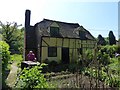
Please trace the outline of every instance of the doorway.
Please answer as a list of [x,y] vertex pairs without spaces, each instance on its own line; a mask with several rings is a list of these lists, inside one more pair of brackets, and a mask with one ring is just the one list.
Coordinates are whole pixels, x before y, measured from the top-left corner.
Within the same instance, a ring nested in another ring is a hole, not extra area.
[[62,63],[67,64],[71,63],[70,62],[69,57],[69,48],[64,48],[63,46],[62,51]]

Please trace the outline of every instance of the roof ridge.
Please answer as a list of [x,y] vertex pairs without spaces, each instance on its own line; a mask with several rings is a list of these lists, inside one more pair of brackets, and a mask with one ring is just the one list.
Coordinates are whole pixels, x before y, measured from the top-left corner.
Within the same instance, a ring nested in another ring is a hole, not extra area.
[[44,18],[43,21],[45,20],[50,21],[59,22],[60,23],[71,24],[78,24],[79,26],[79,23],[71,23],[60,21],[47,19]]

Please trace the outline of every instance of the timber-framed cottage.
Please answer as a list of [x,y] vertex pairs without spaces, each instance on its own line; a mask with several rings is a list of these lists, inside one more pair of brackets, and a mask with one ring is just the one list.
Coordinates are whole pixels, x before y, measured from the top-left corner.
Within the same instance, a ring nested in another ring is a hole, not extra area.
[[43,62],[46,60],[52,61],[61,62],[66,64],[72,62],[76,62],[77,58],[78,60],[79,55],[81,55],[83,56],[85,51],[88,49],[93,49],[95,46],[96,42],[95,38],[91,35],[91,33],[82,26],[77,23],[70,23],[58,21],[46,19],[44,19],[40,22],[37,23],[33,26],[30,25],[30,14],[31,14],[30,10],[26,10],[25,17],[25,57],[29,51],[32,50],[35,54],[39,62]]

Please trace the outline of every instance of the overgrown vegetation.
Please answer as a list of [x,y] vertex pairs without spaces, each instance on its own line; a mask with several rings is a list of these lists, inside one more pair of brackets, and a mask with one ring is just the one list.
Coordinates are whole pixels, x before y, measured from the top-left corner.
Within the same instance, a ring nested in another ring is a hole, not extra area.
[[0,21],[0,34],[3,36],[1,36],[4,41],[6,41],[6,43],[10,46],[10,50],[19,51],[20,51],[20,54],[23,48],[24,33],[24,31],[23,33],[24,28],[19,29],[19,27],[22,25],[18,25],[16,22],[10,23],[12,22],[8,22],[5,24]]
[[[81,58],[77,64],[71,63],[73,64],[64,65],[60,65],[56,62],[55,61],[50,63],[46,62],[49,64],[49,68],[48,66],[47,68],[50,73],[50,70],[52,70],[56,71],[54,70],[58,71],[56,70],[64,71],[68,71],[72,73],[76,73],[77,72],[79,73],[95,79],[101,82],[103,82],[110,87],[120,87],[120,81],[119,77],[120,71],[120,56],[118,57],[115,56],[115,53],[120,53],[120,47],[116,45],[108,45],[104,46],[99,46],[94,50],[87,50],[84,55],[85,57],[85,59],[84,57],[82,61]],[[50,66],[55,67],[52,69],[50,67]]]
[[104,46],[107,45],[115,45],[116,43],[116,37],[114,35],[113,31],[109,31],[108,37],[104,38],[101,34],[98,35],[97,40],[97,44],[100,45]]
[[[120,78],[119,80],[120,76],[119,77],[120,72],[119,74],[120,66],[119,68],[120,62],[120,55],[119,57],[115,57],[115,53],[120,53],[120,47],[116,45],[111,45],[113,46],[108,45],[104,46],[98,47],[98,51],[96,52],[97,54],[96,53],[96,58],[92,58],[93,62],[90,62],[87,68],[86,66],[85,69],[84,73],[89,76],[97,79],[101,81],[106,83],[106,85],[109,85],[111,87],[120,87]],[[91,56],[89,56],[89,54],[88,50],[86,53],[88,56],[87,58],[91,58]],[[93,60],[95,59],[96,61]]]
[[1,51],[0,57],[2,61],[2,85],[4,89],[6,86],[5,80],[6,78],[6,72],[8,69],[8,61],[10,60],[10,56],[9,45],[4,41],[0,41],[0,53]]
[[21,68],[21,63],[23,60],[23,56],[20,54],[12,54],[14,55],[10,55],[11,57],[11,61],[10,59],[9,63],[17,62],[18,67]]
[[1,53],[0,57],[2,60],[2,69],[3,71],[7,69],[8,61],[9,59],[10,61],[10,56],[9,45],[4,41],[0,41],[0,47]]
[[47,83],[46,78],[43,77],[45,76],[41,73],[42,71],[42,67],[46,64],[42,64],[40,65],[29,68],[31,67],[28,68],[25,68],[23,69],[21,74],[20,77],[19,81],[16,86],[16,88],[17,88],[26,89],[24,88],[31,89],[35,88],[33,89],[38,88],[53,88],[54,86]]
[[20,67],[20,64],[22,60],[23,60],[22,55],[14,54],[15,55],[10,55],[9,46],[5,41],[0,41],[0,53],[1,51],[0,57],[2,61],[2,87],[5,88],[9,88],[8,84],[7,86],[6,84],[6,80],[9,73],[11,69],[11,65],[13,62],[17,62],[19,67]]

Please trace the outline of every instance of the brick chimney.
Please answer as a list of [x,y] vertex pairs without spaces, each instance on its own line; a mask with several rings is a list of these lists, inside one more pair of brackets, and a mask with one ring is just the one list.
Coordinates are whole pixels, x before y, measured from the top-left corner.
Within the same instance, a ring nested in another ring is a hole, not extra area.
[[[37,46],[36,41],[37,43],[36,38],[36,33],[34,27],[35,26],[30,25],[30,19],[31,11],[30,10],[26,10],[25,13],[25,27],[24,40],[24,60],[28,59],[26,57],[30,50],[31,51],[32,50],[35,54],[36,55],[37,55]],[[37,57],[38,56],[36,56],[36,57]]]
[[25,15],[25,29],[29,28],[30,26],[30,19],[31,11],[30,10],[26,10]]
[[29,40],[28,36],[29,38],[30,25],[30,19],[31,11],[30,10],[26,10],[25,13],[25,26],[24,39],[24,53],[23,57],[24,55],[24,60],[26,60],[26,56],[28,52],[27,48],[28,50],[28,41],[29,43],[28,38]]

